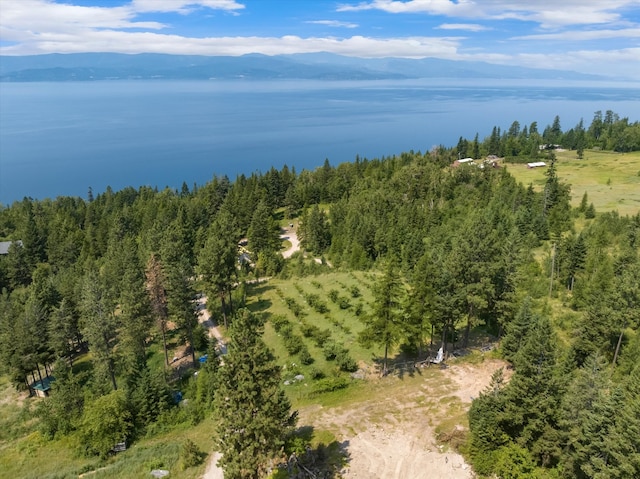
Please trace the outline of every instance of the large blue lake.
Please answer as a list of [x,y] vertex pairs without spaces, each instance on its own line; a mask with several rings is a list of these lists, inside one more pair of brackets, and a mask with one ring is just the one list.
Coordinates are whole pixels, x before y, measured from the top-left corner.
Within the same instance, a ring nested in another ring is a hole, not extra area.
[[323,82],[305,81],[237,82],[129,81],[66,83],[0,83],[0,203],[7,205],[26,196],[39,199],[61,195],[86,196],[89,186],[97,195],[109,185],[114,189],[144,185],[179,188],[183,183],[203,185],[215,175],[227,175],[233,180],[240,173],[248,174],[286,164],[299,170],[316,168],[327,159],[334,165],[360,157],[373,158],[414,150],[426,151],[439,144],[453,147],[461,136],[471,139],[478,133],[481,139],[490,134],[494,125],[506,129],[515,119],[523,126],[537,120],[541,131],[559,114],[563,130],[575,126],[582,117],[588,127],[596,110],[611,110],[635,122],[640,117],[640,84],[555,83],[485,80],[476,81],[414,80],[408,81]]

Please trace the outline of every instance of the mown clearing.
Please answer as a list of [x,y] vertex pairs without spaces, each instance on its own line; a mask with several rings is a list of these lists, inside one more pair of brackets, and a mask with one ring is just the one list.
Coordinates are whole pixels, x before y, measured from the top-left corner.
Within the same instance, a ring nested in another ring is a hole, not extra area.
[[[586,191],[589,203],[593,203],[598,212],[617,210],[622,215],[636,215],[640,210],[640,152],[624,153],[590,150],[584,151],[584,159],[577,159],[575,151],[565,151],[556,151],[557,161],[556,165],[559,179],[571,185],[572,205],[578,207]],[[507,169],[517,180],[525,185],[533,184],[534,188],[539,191],[543,188],[546,179],[545,174],[547,168],[537,168],[529,169],[526,164],[507,164]]]

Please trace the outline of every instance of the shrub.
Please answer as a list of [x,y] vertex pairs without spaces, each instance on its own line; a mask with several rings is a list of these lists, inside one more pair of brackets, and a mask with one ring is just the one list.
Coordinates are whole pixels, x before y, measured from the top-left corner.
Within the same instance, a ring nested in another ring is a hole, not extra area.
[[309,338],[313,337],[320,331],[318,327],[307,323],[303,323],[300,325],[300,329],[304,337]]
[[299,355],[300,360],[302,364],[307,365],[314,363],[314,359],[309,352],[306,346],[303,345],[303,348],[300,350]]
[[349,386],[349,381],[347,378],[340,376],[319,379],[312,391],[317,394],[321,393],[330,392],[345,388]]
[[188,439],[183,443],[180,453],[180,460],[181,466],[183,470],[191,467],[196,466],[202,463],[204,458],[204,454],[203,453],[192,440]]
[[315,345],[320,348],[324,348],[325,344],[330,340],[331,336],[331,331],[327,329],[320,329],[316,327],[314,331],[313,338]]
[[321,314],[327,313],[329,310],[326,304],[322,300],[319,295],[314,294],[310,293],[305,295],[305,299],[309,305],[316,311]]
[[339,291],[335,289],[331,289],[328,294],[329,299],[334,303],[337,303],[339,299]]
[[271,318],[271,322],[276,332],[280,332],[282,328],[284,325],[289,323],[289,322],[285,316],[281,315],[273,315]]
[[341,349],[336,356],[336,362],[340,370],[347,372],[353,372],[357,370],[358,366],[355,360],[352,358],[347,349]]
[[323,345],[323,353],[326,360],[334,360],[341,350],[340,346],[334,341],[329,341]]
[[291,335],[284,337],[284,343],[285,347],[290,355],[294,355],[300,352],[303,348],[307,349],[306,348],[301,337],[292,333]]
[[295,299],[291,297],[285,297],[284,300],[288,307],[296,317],[301,317],[305,314],[301,306],[297,303]]
[[340,308],[340,309],[344,310],[349,308],[352,306],[347,298],[339,298],[339,300],[338,304]]
[[353,285],[350,289],[350,293],[352,298],[357,298],[361,296],[361,293],[359,288],[355,285]]

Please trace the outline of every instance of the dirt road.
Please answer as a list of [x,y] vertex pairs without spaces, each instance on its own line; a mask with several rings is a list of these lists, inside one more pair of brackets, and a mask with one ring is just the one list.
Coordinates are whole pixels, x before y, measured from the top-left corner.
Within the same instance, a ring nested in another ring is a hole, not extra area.
[[280,239],[285,240],[290,242],[291,244],[290,248],[283,252],[282,253],[283,257],[286,259],[290,258],[295,252],[300,250],[300,244],[297,235],[296,231],[293,227],[289,227],[284,229],[282,234],[280,235]]

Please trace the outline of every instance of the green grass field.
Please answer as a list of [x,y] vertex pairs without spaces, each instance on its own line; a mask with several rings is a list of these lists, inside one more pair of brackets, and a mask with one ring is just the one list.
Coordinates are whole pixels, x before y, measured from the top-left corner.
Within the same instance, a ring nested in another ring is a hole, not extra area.
[[[640,212],[640,152],[620,153],[605,151],[586,150],[583,159],[577,159],[576,151],[560,151],[556,152],[558,177],[571,186],[572,204],[578,207],[586,191],[589,203],[593,203],[598,212],[617,210],[622,215],[634,215]],[[506,164],[507,169],[517,180],[525,185],[533,184],[536,189],[542,189],[546,178],[545,174],[546,168],[527,169],[526,164]]]

